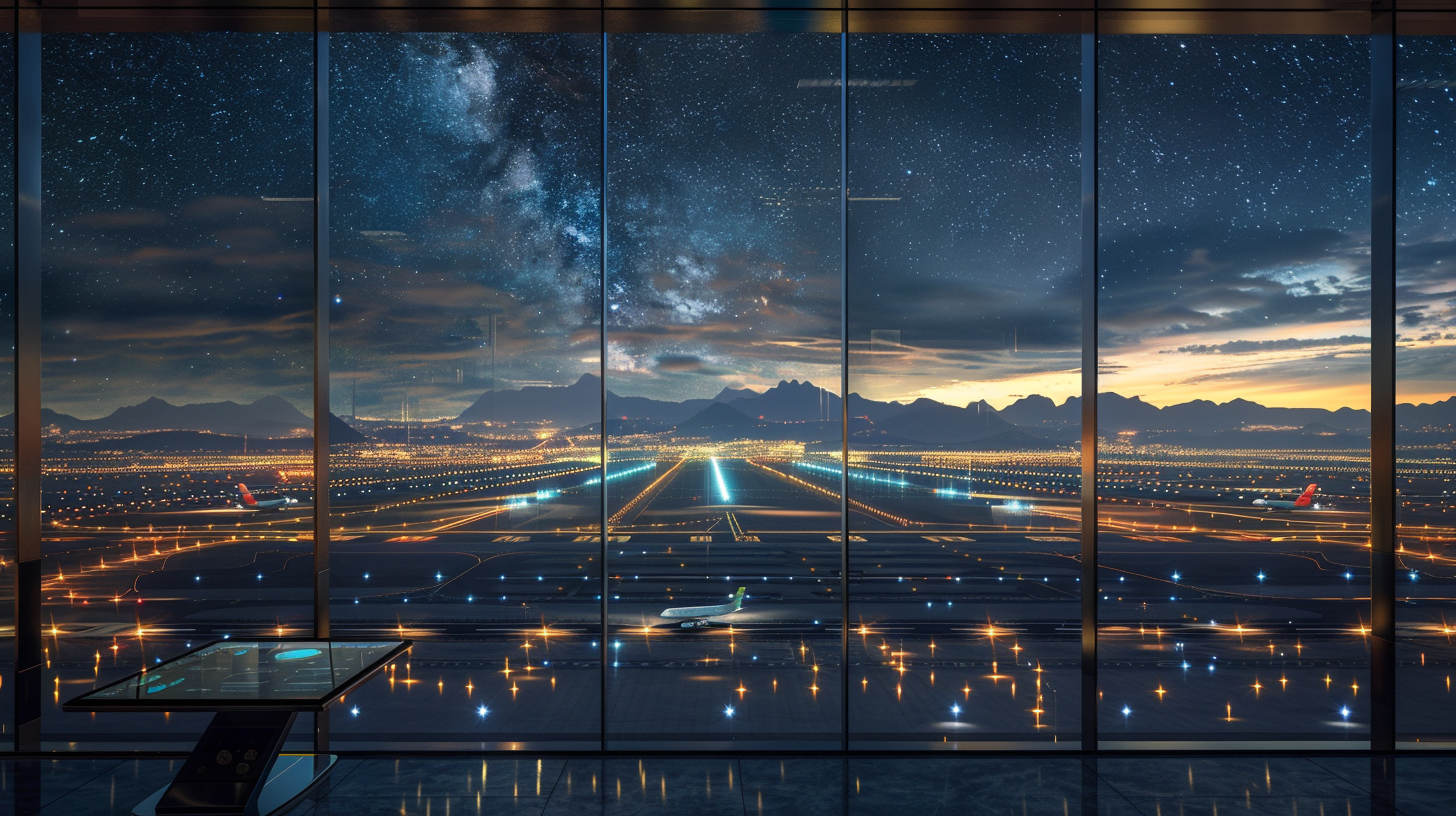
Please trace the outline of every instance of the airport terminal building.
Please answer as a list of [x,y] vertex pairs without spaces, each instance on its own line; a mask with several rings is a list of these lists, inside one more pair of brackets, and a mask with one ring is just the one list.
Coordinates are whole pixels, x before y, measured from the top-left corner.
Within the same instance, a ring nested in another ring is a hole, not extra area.
[[[1029,755],[1028,763],[1196,752],[1353,757],[1369,790],[1393,790],[1394,758],[1456,751],[1456,502],[1456,6],[1283,2],[424,3],[67,1],[11,8],[0,47],[0,240],[12,246],[0,291],[3,396],[0,561],[0,745],[22,758],[180,757],[227,728],[271,727],[268,744],[188,771],[268,778],[277,750],[331,753],[361,761],[434,753],[516,763],[566,755],[601,762],[669,751],[740,762],[745,813],[752,756]],[[553,779],[606,796],[612,775],[567,768]],[[39,801],[19,759],[0,775],[30,807]],[[634,770],[623,779],[649,800],[650,773]],[[857,794],[860,778],[844,769],[834,796]]]

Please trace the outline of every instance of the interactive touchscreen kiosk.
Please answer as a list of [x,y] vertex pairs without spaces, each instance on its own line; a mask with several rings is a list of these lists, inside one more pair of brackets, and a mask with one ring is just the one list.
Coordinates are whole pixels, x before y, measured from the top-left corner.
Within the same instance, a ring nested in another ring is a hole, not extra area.
[[319,781],[336,760],[332,755],[291,755],[280,761],[283,744],[299,712],[319,712],[409,649],[411,641],[344,641],[277,638],[268,640],[216,641],[68,701],[63,707],[66,711],[216,711],[213,719],[173,782],[134,808],[135,816],[265,816],[286,807]]

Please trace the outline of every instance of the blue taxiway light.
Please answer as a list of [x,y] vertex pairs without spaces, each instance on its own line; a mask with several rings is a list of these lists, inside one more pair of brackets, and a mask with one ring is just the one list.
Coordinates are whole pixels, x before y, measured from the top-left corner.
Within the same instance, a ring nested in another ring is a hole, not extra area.
[[[850,468],[849,478],[901,487],[909,486],[910,483],[902,478],[894,478],[883,476],[874,472]],[[837,467],[802,461],[796,461],[795,466],[835,476],[841,475],[841,469]],[[937,490],[937,494],[941,492]]]
[[[656,461],[650,462],[616,471],[609,473],[606,478],[608,482],[613,481],[648,470],[655,469],[657,465]],[[592,477],[585,482],[584,485],[591,485],[601,483],[601,476],[597,475]]]

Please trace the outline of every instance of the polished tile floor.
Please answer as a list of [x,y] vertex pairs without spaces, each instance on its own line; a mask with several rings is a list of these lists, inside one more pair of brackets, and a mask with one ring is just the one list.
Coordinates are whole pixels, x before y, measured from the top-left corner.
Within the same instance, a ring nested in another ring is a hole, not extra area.
[[[1411,756],[1373,760],[1367,756],[1167,756],[1102,758],[950,756],[820,758],[755,756],[727,757],[562,758],[558,757],[350,757],[341,759],[326,781],[290,811],[297,816],[532,814],[671,814],[675,816],[821,816],[940,816],[945,813],[1026,816],[1263,816],[1456,815],[1456,756]],[[181,760],[68,758],[36,760],[0,760],[0,813],[70,816],[124,816],[138,802],[169,781]]]

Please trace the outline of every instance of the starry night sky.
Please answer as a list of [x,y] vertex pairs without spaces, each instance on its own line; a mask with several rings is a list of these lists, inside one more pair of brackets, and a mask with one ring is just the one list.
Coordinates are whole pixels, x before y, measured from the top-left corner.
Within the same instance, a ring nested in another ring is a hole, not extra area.
[[[1076,36],[874,35],[851,37],[849,55],[849,87],[849,239],[850,390],[875,399],[911,400],[923,396],[958,405],[985,398],[998,407],[1032,392],[1062,400],[1080,391],[1080,38]],[[871,332],[898,332],[899,346],[889,334],[872,343]],[[913,86],[883,83],[913,79]]]
[[1369,384],[1369,51],[1365,38],[1257,36],[1168,36],[1103,36],[1099,52],[1100,300],[1101,390],[1143,396],[1158,405],[1208,397],[1212,388],[1220,401],[1238,396],[1268,405],[1367,408]]
[[[1061,398],[1075,391],[1078,129],[1076,39],[1047,36],[883,35],[851,37],[851,79],[916,81],[850,86],[850,194],[851,200],[849,257],[840,257],[838,36],[781,33],[744,35],[613,35],[610,46],[606,286],[611,387],[619,393],[678,399],[798,377],[838,390],[840,268],[847,265],[853,388],[878,399],[1007,400],[1031,392]],[[47,35],[44,46],[45,405],[92,417],[155,395],[178,403],[281,395],[305,409],[310,401],[312,50],[308,35]],[[407,395],[413,416],[452,416],[488,387],[568,383],[599,367],[602,44],[598,35],[339,34],[333,38],[332,109],[334,411],[348,414],[356,381],[359,415],[397,416]],[[1281,405],[1365,406],[1368,380],[1368,51],[1361,37],[1110,36],[1101,43],[1101,340],[1105,388],[1165,404],[1217,393]],[[1445,86],[1400,90],[1401,376],[1403,399],[1448,396],[1456,321],[1446,266],[1456,244],[1456,168],[1447,145],[1456,104]],[[1439,39],[1402,38],[1402,81],[1456,77],[1456,49]]]
[[175,402],[248,401],[276,393],[306,411],[312,398],[312,203],[264,200],[312,197],[312,37],[305,34],[210,33],[203,35],[46,35],[43,41],[43,401],[47,408],[90,418],[155,395]]
[[607,235],[608,375],[615,393],[674,399],[713,396],[725,386],[766,388],[781,379],[806,379],[837,392],[840,374],[840,111],[838,87],[801,83],[839,77],[839,39],[836,35],[775,33],[719,36],[645,34],[612,36],[609,48]]
[[594,35],[339,34],[331,39],[332,256],[334,261],[331,364],[333,409],[342,416],[356,409],[360,416],[399,417],[406,398],[411,417],[454,416],[488,389],[537,384],[566,385],[600,368],[601,37]]
[[1456,43],[1450,38],[1403,37],[1398,39],[1397,153],[1397,286],[1398,331],[1397,374],[1398,397],[1403,401],[1431,402],[1456,394],[1456,152]]

